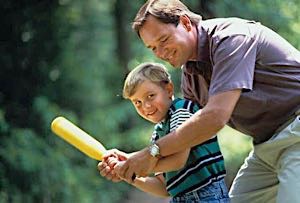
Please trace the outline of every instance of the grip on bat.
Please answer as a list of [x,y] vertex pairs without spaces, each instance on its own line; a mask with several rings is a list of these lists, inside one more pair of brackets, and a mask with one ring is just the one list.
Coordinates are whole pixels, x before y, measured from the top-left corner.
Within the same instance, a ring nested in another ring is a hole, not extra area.
[[66,118],[62,117],[57,117],[52,121],[51,126],[52,131],[66,141],[90,157],[97,160],[101,161],[104,154],[106,150],[102,144],[85,132],[68,120]]

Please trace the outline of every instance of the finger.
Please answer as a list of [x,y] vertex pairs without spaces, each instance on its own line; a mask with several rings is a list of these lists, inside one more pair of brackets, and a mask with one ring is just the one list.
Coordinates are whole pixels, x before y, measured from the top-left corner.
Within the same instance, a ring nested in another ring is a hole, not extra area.
[[100,171],[100,175],[104,177],[106,177],[110,172],[110,167],[108,166],[106,167],[101,170]]
[[109,157],[107,160],[107,162],[110,168],[113,169],[114,167],[118,162],[117,158],[113,157]]
[[104,153],[103,158],[103,160],[105,160],[109,157],[113,157],[111,156],[115,157],[116,155],[116,151],[115,153],[116,149],[111,149],[109,150],[108,150]]
[[105,162],[99,162],[97,166],[98,170],[100,171],[104,169],[107,165]]

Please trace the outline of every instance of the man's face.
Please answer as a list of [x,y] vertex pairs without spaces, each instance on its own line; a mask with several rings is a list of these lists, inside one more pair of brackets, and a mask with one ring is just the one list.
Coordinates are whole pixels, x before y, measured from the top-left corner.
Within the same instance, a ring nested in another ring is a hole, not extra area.
[[[140,36],[146,47],[151,49],[157,57],[170,63],[174,67],[179,67],[184,64],[189,60],[195,58],[196,48],[195,50],[196,44],[195,33],[192,32],[191,25],[189,19],[181,20],[177,26],[173,24],[167,24],[160,21],[154,17],[150,15],[148,16],[146,21],[139,31]],[[189,25],[185,24],[189,22]]]

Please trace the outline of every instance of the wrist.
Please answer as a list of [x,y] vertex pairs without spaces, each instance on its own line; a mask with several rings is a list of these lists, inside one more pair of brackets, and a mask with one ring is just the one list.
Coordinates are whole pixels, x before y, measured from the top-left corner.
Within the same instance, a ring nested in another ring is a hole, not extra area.
[[161,157],[160,151],[160,147],[158,146],[156,142],[153,141],[148,147],[148,153],[149,153],[151,157],[158,159],[162,158]]

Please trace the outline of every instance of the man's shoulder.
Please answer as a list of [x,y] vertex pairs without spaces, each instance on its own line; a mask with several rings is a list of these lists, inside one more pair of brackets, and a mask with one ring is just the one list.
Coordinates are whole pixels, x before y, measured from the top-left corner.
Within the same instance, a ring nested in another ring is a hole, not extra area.
[[256,24],[256,22],[255,21],[238,18],[234,17],[229,17],[231,18],[217,18],[205,20],[200,23],[200,27],[201,25],[207,32],[211,39],[216,40],[221,40],[229,36],[242,35],[247,36],[251,36],[251,33],[249,29],[249,24]]

